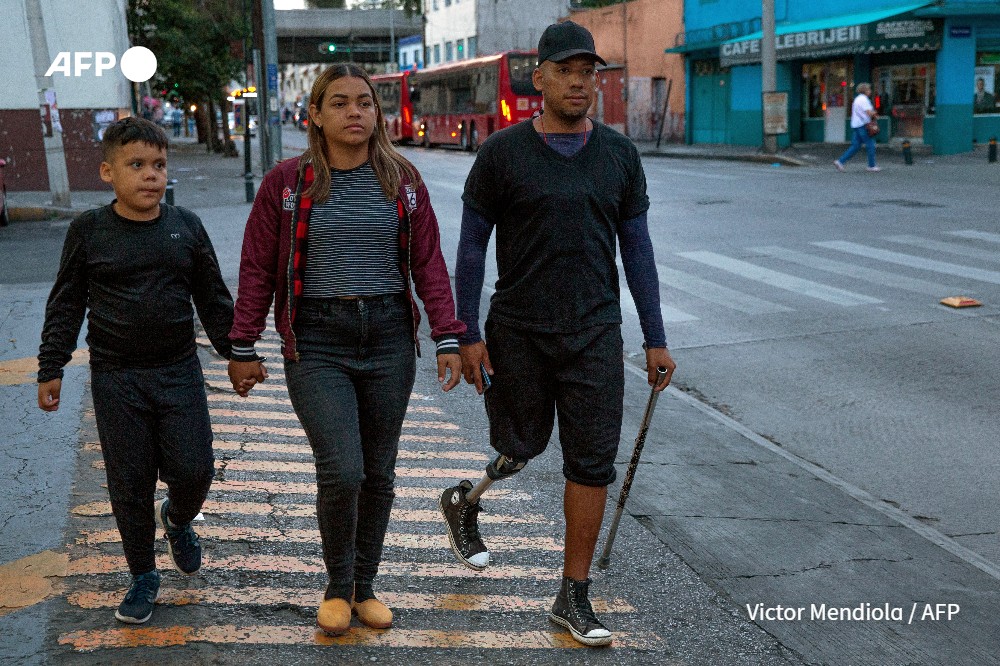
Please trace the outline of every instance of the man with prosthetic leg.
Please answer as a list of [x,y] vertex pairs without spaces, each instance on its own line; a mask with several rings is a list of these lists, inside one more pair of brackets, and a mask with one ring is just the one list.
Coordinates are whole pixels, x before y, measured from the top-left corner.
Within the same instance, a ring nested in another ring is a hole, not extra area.
[[[459,339],[464,378],[485,398],[492,447],[499,453],[477,485],[467,480],[442,492],[441,505],[453,549],[460,562],[477,571],[489,565],[491,556],[479,532],[480,498],[493,483],[514,475],[545,450],[558,418],[564,477],[565,552],[562,584],[549,616],[585,646],[609,645],[614,637],[595,615],[588,597],[590,569],[603,518],[608,486],[616,477],[614,465],[622,424],[624,377],[619,280],[615,257],[618,249],[644,334],[649,385],[656,384],[656,367],[668,369],[655,390],[668,386],[675,365],[667,350],[659,304],[659,285],[646,216],[649,204],[641,162],[633,144],[622,135],[586,116],[596,96],[595,63],[605,63],[595,52],[593,37],[582,27],[569,21],[548,26],[541,37],[533,82],[544,98],[543,114],[491,135],[481,148],[467,180],[456,271],[458,315],[468,329]],[[495,227],[498,277],[485,326],[485,340],[480,336],[479,313],[488,243]]]

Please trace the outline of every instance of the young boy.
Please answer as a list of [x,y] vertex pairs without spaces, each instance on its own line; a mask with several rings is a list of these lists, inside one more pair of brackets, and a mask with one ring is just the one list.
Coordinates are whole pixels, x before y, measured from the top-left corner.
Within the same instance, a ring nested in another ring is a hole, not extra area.
[[[202,371],[196,354],[192,302],[215,349],[227,359],[230,353],[228,334],[233,322],[233,300],[222,278],[211,242],[197,215],[185,209],[159,204],[166,187],[168,140],[163,130],[148,120],[129,117],[112,124],[105,132],[100,177],[113,186],[116,198],[110,205],[84,213],[73,221],[67,233],[58,275],[49,298],[39,354],[38,405],[43,411],[57,411],[64,365],[70,360],[87,310],[93,403],[107,476],[110,500],[133,583],[114,616],[122,622],[138,624],[150,619],[161,581],[153,558],[157,526],[164,530],[174,567],[190,576],[201,567],[201,543],[189,524],[201,509],[214,475],[212,435]],[[168,485],[167,498],[153,504],[157,476]]]

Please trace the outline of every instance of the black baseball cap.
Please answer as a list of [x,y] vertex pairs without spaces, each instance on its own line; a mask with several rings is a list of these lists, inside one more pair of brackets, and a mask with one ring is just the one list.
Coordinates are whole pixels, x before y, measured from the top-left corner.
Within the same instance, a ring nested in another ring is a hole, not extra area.
[[596,53],[594,40],[592,34],[584,27],[571,21],[566,21],[549,25],[542,34],[538,46],[538,64],[548,60],[554,62],[561,62],[577,55],[589,55],[602,65],[606,65],[606,61]]

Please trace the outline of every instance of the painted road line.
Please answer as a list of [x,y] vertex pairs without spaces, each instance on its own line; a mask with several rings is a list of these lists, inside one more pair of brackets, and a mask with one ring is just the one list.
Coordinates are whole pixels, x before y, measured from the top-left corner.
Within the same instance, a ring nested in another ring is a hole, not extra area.
[[[254,346],[257,350],[275,351],[280,352],[281,348],[280,342],[267,342],[257,341]],[[196,343],[205,347],[213,347],[210,339],[206,337],[196,337]]]
[[[315,495],[317,488],[314,482],[307,483],[248,480],[227,480],[225,481],[213,481],[211,488],[212,493],[260,493],[270,495]],[[397,499],[429,499],[438,500],[444,488],[415,486],[396,485],[394,491]],[[529,493],[503,488],[491,488],[488,498],[491,502],[495,500],[516,501],[528,501],[533,498]],[[165,491],[166,485],[158,481],[156,490]],[[484,519],[484,514],[480,514],[480,520]],[[106,484],[101,484],[101,488],[106,488]]]
[[[214,367],[203,367],[203,372],[205,376],[222,377],[228,379],[228,371],[224,369],[218,369]],[[281,370],[276,370],[268,366],[268,379],[265,383],[277,380],[284,381],[284,372]],[[233,386],[230,383],[229,387],[231,391]]]
[[[248,410],[236,410],[216,408],[210,408],[210,416],[229,418],[239,418],[261,420],[298,421],[297,415],[293,412],[284,412],[246,409]],[[404,424],[409,423],[411,427],[421,427],[439,429],[458,429],[458,425],[436,421],[404,421]],[[427,413],[442,414],[440,408],[432,407],[411,407],[407,406],[407,413]]]
[[[507,595],[442,594],[398,593],[379,590],[378,599],[393,609],[454,612],[486,612],[499,613],[548,612],[552,604],[552,597],[527,597]],[[181,590],[162,587],[156,604],[180,606],[193,604],[227,606],[260,606],[286,604],[316,607],[322,592],[312,588],[238,588],[209,586],[196,589]],[[79,591],[66,596],[69,604],[85,609],[116,608],[127,590],[121,589],[109,592]],[[637,610],[624,599],[604,599],[596,597],[590,599],[596,613],[633,613]]]
[[781,289],[819,300],[847,307],[868,304],[876,304],[884,302],[868,296],[829,286],[801,278],[712,252],[704,251],[676,253],[678,256]]
[[[672,306],[661,303],[660,307],[661,313],[664,323],[681,323],[685,322],[698,321],[699,318]],[[620,300],[622,309],[638,319],[638,313],[636,305],[627,285],[623,285],[620,289]]]
[[[584,645],[574,640],[568,632],[555,630],[510,632],[391,629],[387,631],[356,627],[343,636],[331,637],[312,626],[266,625],[215,625],[202,627],[182,626],[77,631],[60,635],[59,644],[72,646],[77,652],[89,652],[101,649],[180,646],[192,643],[206,643],[224,645],[331,645],[387,648],[476,649],[589,649]],[[651,650],[661,647],[662,640],[655,634],[637,635],[615,631],[614,647]]]
[[811,243],[814,245],[843,252],[918,269],[966,278],[993,284],[1000,284],[1000,272],[982,269],[924,258],[912,255],[890,251],[846,241],[826,241]]
[[791,308],[756,297],[675,269],[669,268],[661,264],[656,265],[659,282],[664,285],[670,287],[724,307],[752,315],[780,313],[794,311]]
[[[0,386],[9,386],[23,384],[37,383],[37,377],[38,365],[36,356],[0,361]],[[78,349],[72,353],[71,360],[67,363],[67,367],[86,364],[89,359],[89,349]]]
[[748,248],[753,251],[813,269],[824,271],[891,287],[932,296],[951,293],[954,288],[931,281],[903,276],[898,274],[825,258],[775,246]]
[[[222,460],[216,461],[216,470],[228,472],[257,472],[268,473],[315,474],[315,463],[309,462],[276,461],[268,460],[237,460]],[[475,470],[456,468],[449,468],[397,467],[395,471],[397,477],[410,478],[458,479],[475,478],[483,475],[483,470]],[[105,469],[104,459],[92,461],[91,465],[96,469]]]
[[[200,523],[195,530],[200,538],[218,542],[273,543],[287,543],[291,544],[312,543],[319,544],[321,540],[319,530],[283,529],[274,529],[251,527],[226,527]],[[563,546],[549,537],[490,536],[490,551],[561,551]],[[420,550],[450,550],[448,537],[443,534],[417,534],[386,532],[384,546]],[[121,542],[121,536],[117,529],[82,533],[75,541],[80,544],[91,545]]]
[[990,262],[1000,262],[1000,253],[990,251],[957,243],[942,242],[911,235],[896,235],[883,238],[889,241],[913,246],[941,253],[955,254],[964,257],[978,259]]
[[975,230],[963,230],[959,231],[945,232],[952,235],[964,238],[979,240],[995,243],[1000,243],[1000,234]]
[[[223,391],[231,395],[236,395],[226,373],[212,370],[204,370],[203,373],[207,376],[221,376],[226,377],[226,381],[205,380],[205,384],[210,389]],[[269,381],[258,384],[251,391],[256,394],[260,392],[282,392],[287,394],[287,387],[283,384]]]
[[[266,515],[278,517],[314,517],[316,513],[316,504],[270,504],[263,502],[225,502],[209,500],[203,504],[202,512],[207,515],[217,516],[240,515]],[[514,516],[482,513],[478,522],[498,524],[532,524],[545,525],[554,524],[547,517],[535,514],[521,514]],[[407,510],[393,507],[390,520],[408,523],[426,522],[439,524],[443,521],[439,510]],[[84,517],[110,517],[112,513],[109,502],[93,502],[71,508],[72,514]]]
[[[291,399],[271,396],[253,395],[242,397],[234,393],[228,395],[211,393],[207,397],[209,402],[219,402],[242,406],[247,405],[269,405],[292,406]],[[442,414],[441,408],[431,406],[409,405],[407,411],[413,413],[421,413]]]
[[[410,579],[414,577],[540,580],[562,580],[562,568],[555,568],[499,565],[491,565],[482,571],[476,572],[458,563],[392,562],[382,560],[379,567],[379,576],[400,577]],[[259,555],[244,555],[225,558],[206,558],[203,562],[202,571],[233,571],[302,574],[326,574],[326,567],[321,557],[301,558],[287,555],[263,554]],[[119,575],[127,570],[127,565],[123,556],[96,554],[69,561],[66,575],[73,576]],[[157,568],[164,571],[173,569],[173,564],[166,553],[156,556]]]
[[[305,438],[306,434],[303,428],[291,428],[242,423],[213,423],[212,427],[214,435],[243,435],[249,437],[258,437],[262,435],[274,435]],[[404,421],[403,428],[428,429],[441,429],[456,430],[460,428],[456,425],[445,423],[436,426],[425,424],[434,422]]]
[[[248,453],[289,454],[312,456],[312,448],[307,445],[285,444],[277,442],[269,443],[222,441],[217,440],[213,442],[213,449],[223,451],[240,451]],[[397,458],[405,460],[451,460],[474,461],[489,461],[491,457],[481,453],[462,451],[430,451],[422,450],[418,451],[402,448],[398,451]]]

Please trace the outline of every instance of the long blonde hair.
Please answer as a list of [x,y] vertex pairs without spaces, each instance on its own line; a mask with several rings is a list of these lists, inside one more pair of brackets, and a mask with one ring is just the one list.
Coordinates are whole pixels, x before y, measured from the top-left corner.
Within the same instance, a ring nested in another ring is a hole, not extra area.
[[[327,88],[332,82],[344,77],[362,78],[369,88],[376,108],[376,120],[374,130],[368,145],[371,166],[387,199],[395,200],[398,196],[403,174],[416,186],[420,181],[419,173],[410,161],[397,152],[389,139],[379,98],[370,78],[364,69],[355,64],[348,63],[331,66],[320,74],[315,81],[311,90],[310,103],[321,109]],[[314,182],[304,195],[321,204],[328,198],[330,189],[330,167],[326,152],[327,145],[321,128],[310,122],[307,128],[308,148],[304,156],[305,160],[312,163],[314,170]]]

